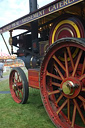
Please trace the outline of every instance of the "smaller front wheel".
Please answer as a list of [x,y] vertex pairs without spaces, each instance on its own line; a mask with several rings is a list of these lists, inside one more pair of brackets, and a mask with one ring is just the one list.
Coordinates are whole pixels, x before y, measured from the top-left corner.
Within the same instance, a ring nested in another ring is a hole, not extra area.
[[18,68],[13,68],[11,71],[9,78],[9,85],[11,94],[13,98],[16,103],[20,103],[23,104],[27,102],[28,98],[29,91],[28,84],[26,76],[24,72],[21,68],[17,67]]

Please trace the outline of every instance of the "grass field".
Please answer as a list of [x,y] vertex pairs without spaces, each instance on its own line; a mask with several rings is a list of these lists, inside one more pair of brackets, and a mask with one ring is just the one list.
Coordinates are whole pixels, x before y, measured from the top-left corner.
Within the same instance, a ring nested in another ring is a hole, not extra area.
[[[18,104],[14,102],[11,96],[11,94],[0,94],[0,128],[55,128],[55,127],[52,123],[47,114],[45,111],[44,107],[42,103],[39,90],[34,89],[30,88],[29,97],[27,104],[21,105],[23,104]],[[0,91],[9,91],[9,87],[8,80],[4,80],[3,82],[0,82]]]

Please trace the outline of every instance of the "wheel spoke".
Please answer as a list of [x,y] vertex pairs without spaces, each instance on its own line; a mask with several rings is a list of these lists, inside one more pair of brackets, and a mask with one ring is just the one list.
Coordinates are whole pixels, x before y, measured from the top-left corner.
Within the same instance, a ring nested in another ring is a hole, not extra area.
[[85,103],[81,103],[83,104],[84,112],[85,110]]
[[22,86],[22,82],[15,83],[18,85],[16,86]]
[[14,74],[14,82],[17,82],[17,80]]
[[16,82],[17,80],[17,73],[16,71],[14,76],[16,76],[14,78]]
[[19,75],[17,71],[17,80],[19,83]]
[[60,77],[48,72],[47,70],[46,75],[59,80],[62,80]]
[[[19,98],[21,99],[23,97],[23,93],[21,89],[18,89],[19,93]],[[21,97],[21,95],[22,95],[22,96]]]
[[55,55],[53,55],[53,59],[59,64],[64,71],[66,71],[65,67],[63,65]]
[[69,47],[67,47],[67,49],[70,59],[73,70],[74,70],[74,64],[71,52]]
[[79,95],[78,97],[81,101],[85,103],[85,98],[83,98],[83,97]]
[[83,97],[79,95],[78,97],[82,102],[81,106],[82,104],[83,107],[85,111],[85,98],[83,98]]
[[83,115],[79,107],[79,105],[78,105],[76,100],[74,99],[73,98],[74,103],[76,106],[80,116],[84,124],[85,124],[85,120]]
[[17,97],[20,98],[19,93],[20,93],[18,89],[17,91]]
[[85,87],[81,87],[83,88],[80,90],[85,92]]
[[48,92],[48,95],[52,95],[55,94],[60,93],[60,90],[56,90],[54,91]]
[[52,85],[59,87],[60,87],[60,84],[58,83],[52,82]]
[[58,104],[61,99],[62,99],[63,95],[62,93],[55,103]]
[[20,92],[23,98],[23,91],[21,89]]
[[77,58],[77,59],[73,73],[72,72],[72,77],[74,77],[79,63],[81,56],[83,51],[81,49],[79,53],[79,54]]
[[13,72],[12,77],[13,81],[15,77],[15,73]]
[[68,100],[66,100],[59,108],[56,113],[59,114],[59,112],[63,109],[66,104],[67,104]]
[[62,80],[64,80],[64,77],[59,69],[55,63],[54,66],[59,74]]
[[67,78],[69,75],[68,66],[67,55],[65,50],[64,55],[65,61],[66,73]]
[[85,74],[84,73],[85,67],[85,56],[84,58],[84,62],[83,63],[81,75]]
[[72,123],[71,127],[74,128],[75,121],[76,113],[76,105],[74,103],[74,107],[72,119]]
[[67,107],[68,113],[68,120],[70,120],[70,99],[68,99]]
[[85,78],[85,74],[83,75],[79,78],[80,81]]

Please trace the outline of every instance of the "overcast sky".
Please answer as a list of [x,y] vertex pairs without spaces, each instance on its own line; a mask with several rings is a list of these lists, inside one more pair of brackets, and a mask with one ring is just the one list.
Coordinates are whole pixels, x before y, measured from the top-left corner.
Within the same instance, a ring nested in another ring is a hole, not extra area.
[[[29,0],[0,0],[0,27],[1,27],[19,18],[29,13]],[[39,8],[55,0],[38,0],[38,4]],[[8,53],[3,41],[0,35],[0,52],[2,49],[3,52]],[[7,33],[5,33],[3,34],[6,40],[6,41],[8,45],[8,40],[9,34]]]

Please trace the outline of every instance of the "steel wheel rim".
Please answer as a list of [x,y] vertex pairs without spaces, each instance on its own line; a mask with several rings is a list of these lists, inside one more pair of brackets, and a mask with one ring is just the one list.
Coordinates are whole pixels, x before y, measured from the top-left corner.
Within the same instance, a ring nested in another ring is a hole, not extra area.
[[[68,44],[66,43],[63,44],[63,43],[57,45],[57,47],[52,47],[51,52],[48,51],[47,55],[44,60],[41,67],[41,75],[40,84],[41,90],[42,100],[46,109],[46,110],[54,124],[57,126],[64,128],[69,127],[82,128],[82,126],[76,125],[75,120],[75,118],[76,114],[71,115],[73,116],[71,117],[69,116],[70,112],[70,100],[73,104],[74,103],[73,111],[74,111],[75,114],[76,112],[76,110],[78,111],[81,118],[84,123],[85,123],[85,118],[83,114],[81,114],[78,103],[80,102],[82,106],[81,96],[82,97],[80,94],[81,90],[81,82],[83,78],[83,83],[85,83],[84,78],[85,80],[85,76],[83,75],[82,77],[78,78],[79,77],[79,73],[76,79],[75,75],[75,72],[72,72],[72,76],[69,77],[68,74],[68,72],[64,73],[64,75],[59,71],[58,67],[54,66],[57,68],[58,72],[58,73],[63,80],[60,83],[59,79],[60,81],[59,75],[57,78],[59,82],[54,82],[51,76],[52,76],[51,70],[54,70],[49,68],[48,69],[49,64],[53,64],[51,63],[51,59],[56,60],[56,64],[60,64],[62,67],[64,71],[65,70],[61,63],[59,63],[58,58],[57,61],[53,55],[56,53],[56,54],[60,51],[58,50],[66,47],[67,51],[70,52],[69,47],[78,47],[78,48],[83,50],[83,55],[85,51],[85,47],[82,46],[78,44],[74,43],[69,43],[68,41]],[[67,81],[71,81],[71,82],[79,84],[78,90],[77,88],[76,90],[74,86],[74,93],[72,89],[68,90],[68,88],[67,87],[68,92],[64,92],[65,89],[64,88],[68,85],[64,85],[66,81],[68,83]],[[66,116],[66,115],[63,111],[65,105],[68,105],[68,109],[69,111],[67,113],[68,116]],[[66,61],[67,55],[67,53],[65,53],[65,62],[66,70],[68,70],[68,62]],[[67,98],[64,103],[60,106],[58,104],[61,100],[63,98]],[[59,90],[60,89],[53,90],[53,85],[50,88],[51,84],[55,84],[55,86],[58,86],[56,87],[61,89]],[[54,94],[59,94],[60,92],[61,94],[58,98],[57,101]],[[82,56],[82,51],[80,50],[78,54],[78,58]],[[82,68],[82,71],[85,75],[85,64],[84,66],[85,61],[82,64],[84,68],[84,72]],[[73,62],[71,62],[72,69],[73,67],[74,69]],[[76,99],[77,97],[80,101],[77,103]],[[83,97],[83,101],[85,101],[85,94]],[[77,61],[77,63],[79,63],[77,59],[75,58],[74,62],[75,61]],[[54,73],[54,81],[56,76]],[[59,118],[59,116],[63,117],[63,119],[61,118]],[[85,91],[85,88],[83,88],[83,91]],[[56,105],[55,102],[56,102],[58,103]],[[68,54],[71,56],[69,52]],[[76,72],[78,72],[77,70],[76,68]],[[81,79],[79,80],[75,80],[77,79]],[[71,118],[72,118],[73,119],[68,119]],[[72,59],[70,60],[73,61]],[[85,58],[83,59],[85,60]],[[50,74],[49,72],[50,70]],[[74,96],[74,100],[73,98]],[[57,53],[56,52],[57,50]],[[48,81],[50,82],[47,82]],[[62,93],[61,92],[62,90]],[[56,114],[57,113],[59,114]]]
[[16,103],[21,103],[22,99],[23,99],[23,95],[24,91],[23,82],[21,77],[19,73],[15,70],[13,70],[10,75],[10,91],[13,98]]

